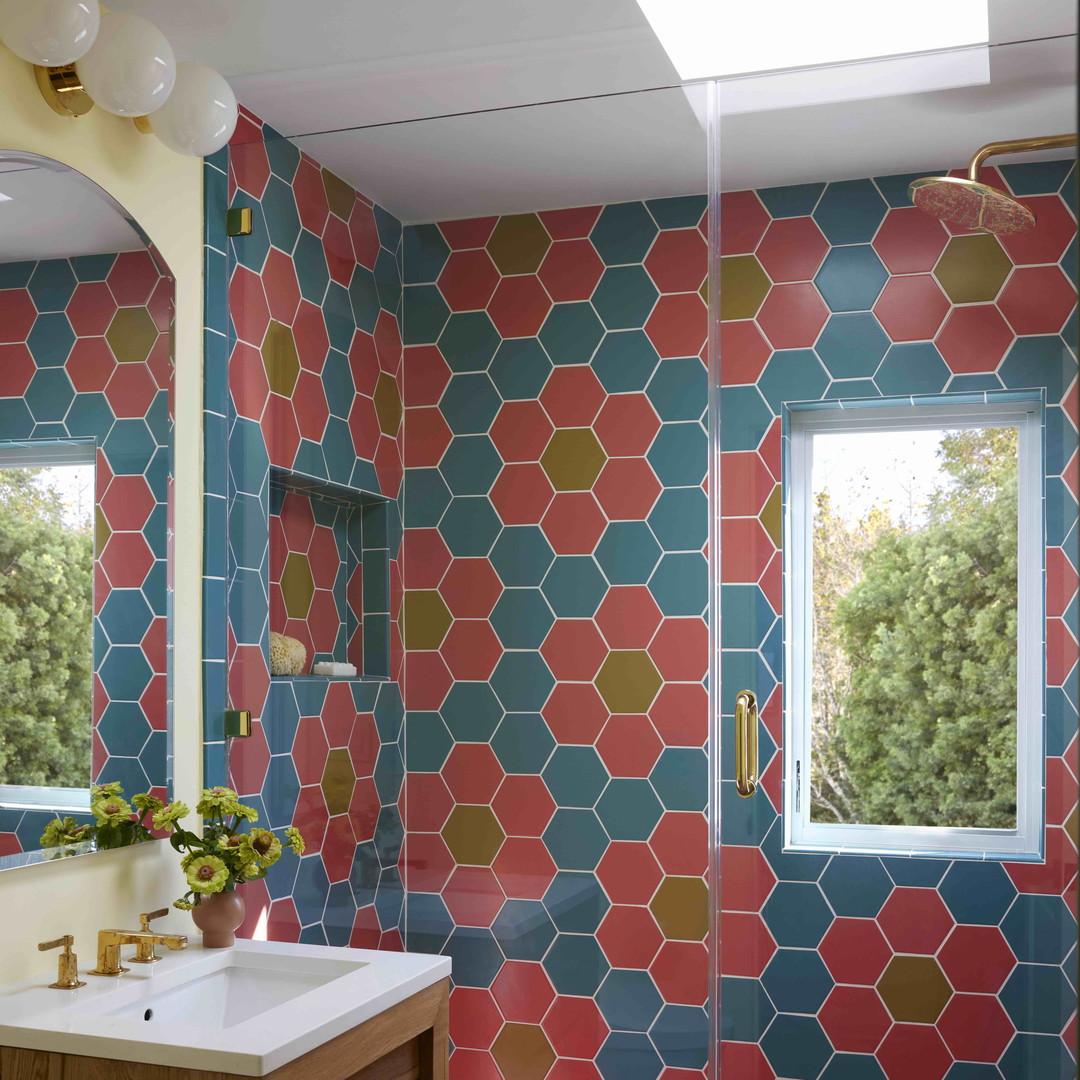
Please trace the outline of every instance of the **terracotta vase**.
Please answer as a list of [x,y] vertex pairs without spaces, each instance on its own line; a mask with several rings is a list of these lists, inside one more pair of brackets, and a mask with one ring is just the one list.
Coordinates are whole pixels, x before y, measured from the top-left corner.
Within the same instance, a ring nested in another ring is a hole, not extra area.
[[192,909],[192,918],[202,934],[202,943],[205,948],[230,948],[235,942],[235,930],[243,923],[245,916],[245,901],[238,891],[233,890],[204,896],[200,905]]

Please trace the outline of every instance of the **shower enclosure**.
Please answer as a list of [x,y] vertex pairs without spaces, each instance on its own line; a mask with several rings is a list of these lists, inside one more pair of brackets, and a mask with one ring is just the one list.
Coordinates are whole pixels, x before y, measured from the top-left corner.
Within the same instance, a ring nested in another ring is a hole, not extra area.
[[[247,935],[451,955],[453,1080],[1041,1080],[1075,1071],[1076,661],[1075,166],[1063,150],[982,171],[1036,211],[1037,230],[1009,239],[951,229],[910,205],[908,182],[962,166],[983,141],[1073,128],[1071,43],[999,47],[944,89],[899,93],[867,69],[854,96],[813,73],[514,108],[324,133],[274,129],[246,114],[230,149],[207,162],[206,782],[230,782],[275,827],[295,822],[310,842],[248,891]],[[304,675],[270,674],[270,632],[301,642]],[[253,710],[253,735],[226,743],[216,720],[226,708]],[[314,660],[353,664],[357,675],[333,679],[307,674]],[[252,232],[227,236],[225,210],[250,207]],[[886,146],[881,124],[926,135]],[[897,648],[863,661],[888,632]],[[795,152],[809,130],[822,150]]]

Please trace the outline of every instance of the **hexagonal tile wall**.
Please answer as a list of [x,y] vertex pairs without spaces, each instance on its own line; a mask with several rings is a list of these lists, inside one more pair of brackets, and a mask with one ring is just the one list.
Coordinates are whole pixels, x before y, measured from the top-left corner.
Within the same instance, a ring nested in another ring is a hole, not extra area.
[[[10,263],[0,268],[0,430],[3,439],[93,437],[98,443],[94,529],[93,635],[97,677],[93,680],[91,777],[94,782],[120,781],[130,795],[151,788],[161,795],[167,782],[168,579],[166,569],[173,369],[170,347],[173,289],[153,251],[135,251],[58,260]],[[7,854],[37,847],[48,812],[6,811],[0,828],[0,845]]]
[[[206,782],[232,782],[272,825],[295,823],[308,839],[304,858],[288,857],[248,899],[252,924],[263,918],[273,937],[342,945],[401,947],[404,939],[404,707],[401,684],[403,645],[398,617],[403,593],[400,564],[402,445],[401,227],[392,217],[244,110],[234,145],[206,162],[207,214],[207,276],[228,292],[228,305],[208,286],[206,320],[207,521],[205,607],[214,630],[205,641]],[[380,681],[269,677],[268,628],[300,638],[312,660],[348,658]],[[299,477],[390,498],[370,530],[340,505],[301,494]],[[228,762],[213,719],[231,704],[256,715],[253,736],[235,746]],[[225,238],[223,212],[226,205],[251,206],[255,225],[249,237]],[[288,491],[267,485],[270,466],[294,476]],[[424,633],[437,633],[441,600],[432,592],[431,617]],[[420,247],[416,258],[440,260],[440,251]],[[361,559],[370,549],[390,558]]]
[[[706,605],[706,410],[703,198],[672,199],[407,227],[401,239],[404,359],[392,360],[386,261],[396,250],[392,223],[377,207],[357,216],[340,185],[302,156],[294,169],[302,229],[322,237],[330,274],[319,333],[295,334],[301,368],[320,374],[332,415],[336,403],[322,364],[335,349],[347,353],[356,394],[347,430],[381,477],[378,447],[403,430],[408,451],[401,503],[414,629],[405,610],[409,709],[403,726],[392,683],[377,694],[385,715],[347,743],[357,778],[350,814],[357,842],[347,878],[356,906],[352,942],[441,950],[455,958],[454,1069],[467,1075],[670,1079],[699,1075],[706,1065],[707,934]],[[806,397],[872,396],[896,392],[908,367],[952,390],[977,372],[949,320],[964,303],[996,304],[1012,261],[989,298],[941,225],[903,220],[888,182],[859,181],[726,195],[721,275],[726,424],[721,447],[741,488],[739,517],[724,534],[724,605],[733,604],[731,650],[756,650],[779,687],[780,552],[778,403],[789,397],[790,365]],[[754,974],[724,978],[723,1061],[751,1076],[901,1077],[912,1059],[947,1068],[964,1044],[966,996],[997,992],[949,982],[966,945],[960,933],[990,917],[959,912],[945,887],[939,962],[930,957],[949,995],[937,1023],[894,1021],[875,990],[895,956],[889,935],[906,932],[881,912],[898,890],[935,890],[945,873],[922,860],[845,860],[781,852],[770,785],[750,804],[723,796],[726,902],[755,923]],[[259,349],[273,314],[266,285],[249,280],[294,227],[258,227],[237,249],[232,284],[249,301],[237,316],[241,342]],[[280,810],[304,802],[281,735],[303,715],[333,716],[301,686],[272,687],[287,705],[265,724],[271,755],[262,794]],[[900,353],[873,309],[893,278],[926,276],[948,308],[921,339],[906,325]],[[1035,371],[1065,396],[1070,366],[1043,344],[1017,347],[1009,314],[984,333],[995,345],[994,385],[1018,385]],[[245,385],[242,416],[269,423],[266,456],[310,454],[296,411]],[[1005,951],[1037,920],[1046,926],[1024,963],[1039,964],[1063,945],[1061,912],[1020,908],[998,937]],[[272,219],[280,194],[262,195],[284,166],[261,149],[234,169],[239,185]],[[327,892],[293,865],[270,890],[271,906],[295,902],[301,922]],[[1076,714],[1063,695],[1054,701],[1054,747],[1068,751]],[[996,948],[978,986],[1010,979]],[[397,379],[403,422],[391,394],[375,402],[380,375]],[[404,763],[405,849],[393,815]],[[342,236],[366,274],[338,266]],[[776,703],[764,703],[770,750],[777,745]],[[836,1020],[844,1010],[866,1019],[854,1035]],[[232,466],[246,486],[244,457]]]

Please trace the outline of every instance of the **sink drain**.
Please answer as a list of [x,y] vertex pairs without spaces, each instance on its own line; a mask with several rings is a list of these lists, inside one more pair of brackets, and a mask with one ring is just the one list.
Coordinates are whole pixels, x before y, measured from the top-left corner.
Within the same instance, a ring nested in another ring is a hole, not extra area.
[[144,1012],[143,1017],[144,1021],[149,1021],[153,1019],[154,1012],[152,1008],[147,1008]]

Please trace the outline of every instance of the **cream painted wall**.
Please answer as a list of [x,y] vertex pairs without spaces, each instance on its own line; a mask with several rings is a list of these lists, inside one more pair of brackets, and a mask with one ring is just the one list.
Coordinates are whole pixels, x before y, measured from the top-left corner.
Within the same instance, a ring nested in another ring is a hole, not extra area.
[[[194,805],[201,782],[201,715],[200,692],[201,635],[202,287],[202,161],[174,154],[152,136],[139,135],[132,123],[97,109],[80,119],[58,117],[39,96],[31,67],[0,45],[0,148],[46,155],[76,168],[105,189],[137,219],[164,256],[176,278],[175,508],[174,771],[176,796]],[[43,978],[55,970],[55,956],[36,953],[36,942],[73,932],[84,969],[93,966],[97,930],[110,926],[138,927],[137,914],[167,905],[183,892],[176,856],[166,843],[156,843],[0,873],[0,983],[40,973]],[[191,928],[190,918],[177,910],[163,924],[179,931]]]

